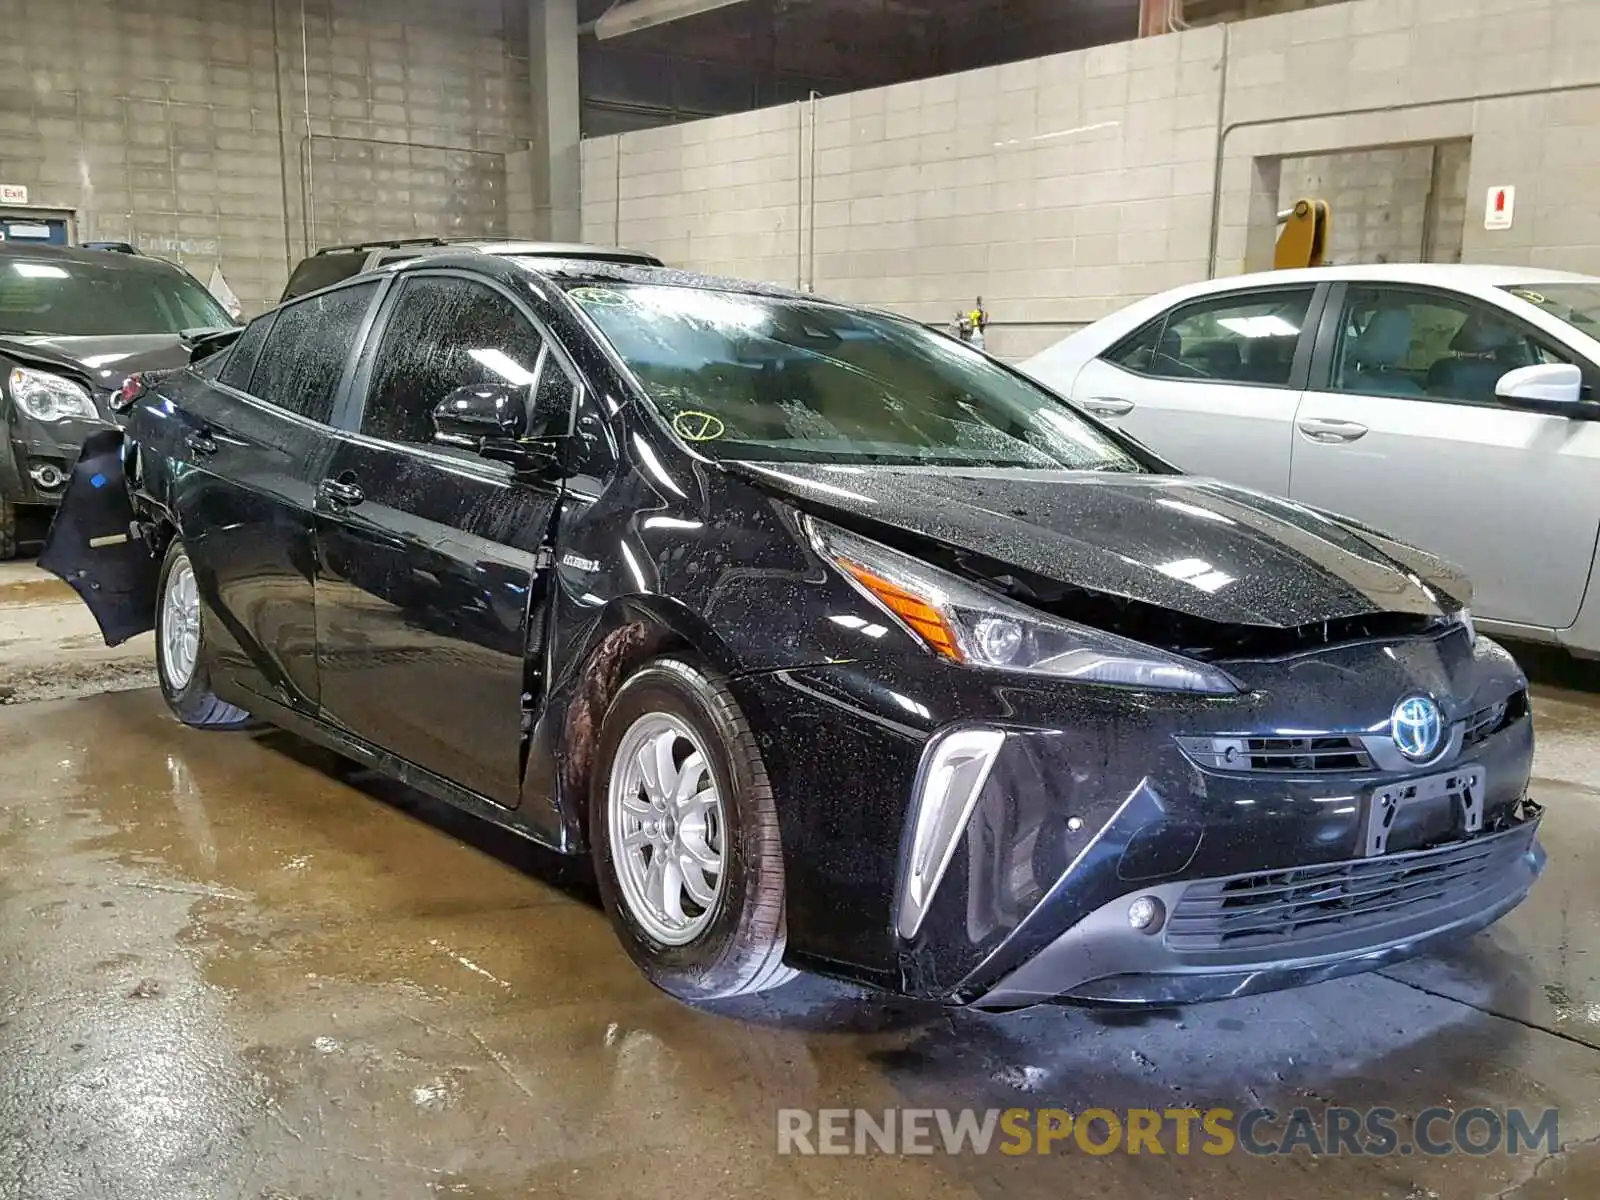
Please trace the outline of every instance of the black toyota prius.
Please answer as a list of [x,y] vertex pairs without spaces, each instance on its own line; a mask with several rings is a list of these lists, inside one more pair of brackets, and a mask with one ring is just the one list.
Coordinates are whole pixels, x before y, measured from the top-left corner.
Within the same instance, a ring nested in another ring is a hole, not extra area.
[[1545,863],[1529,781],[1534,736],[1525,679],[1505,650],[1473,630],[1467,584],[1445,562],[1333,515],[1181,472],[976,349],[902,318],[767,287],[648,267],[445,255],[358,277],[279,307],[185,369],[123,389],[123,429],[94,434],[74,472],[42,562],[79,589],[111,643],[154,628],[160,688],[180,721],[203,727],[282,726],[560,851],[591,855],[606,908],[627,951],[655,984],[690,1001],[773,988],[801,968],[916,997],[1003,1010],[1045,1001],[1162,1005],[1239,995],[1371,968],[1482,928],[1522,901]]

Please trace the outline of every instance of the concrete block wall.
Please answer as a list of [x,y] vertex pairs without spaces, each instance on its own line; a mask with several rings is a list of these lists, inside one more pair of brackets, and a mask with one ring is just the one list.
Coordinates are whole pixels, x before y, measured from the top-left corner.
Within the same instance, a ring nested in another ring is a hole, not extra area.
[[1021,353],[1045,331],[1087,322],[1124,302],[1205,272],[1215,124],[1220,97],[1220,29],[1120,44],[819,100],[808,103],[583,142],[584,237],[652,249],[670,261],[728,274],[775,280],[902,311],[928,321],[946,321],[980,295],[1000,322],[989,342],[1001,353]]
[[1317,197],[1328,201],[1334,214],[1326,261],[1332,264],[1458,261],[1466,208],[1466,173],[1459,168],[1469,162],[1470,142],[1457,142],[1438,145],[1417,145],[1354,151],[1282,160],[1277,206],[1281,213],[1302,197]]
[[[1600,178],[1600,5],[1590,0],[1364,0],[1240,24],[1230,28],[1228,92],[1223,130],[1218,267],[1223,273],[1270,262],[1270,243],[1256,218],[1264,206],[1257,162],[1264,158],[1340,152],[1353,148],[1470,141],[1460,256],[1466,261],[1522,263],[1600,272],[1600,213],[1593,201]],[[1511,231],[1485,231],[1482,205],[1490,185],[1518,186],[1517,220]]]
[[[182,262],[204,282],[217,263],[248,312],[259,311],[280,294],[290,258],[303,254],[306,245],[357,237],[504,231],[506,219],[504,154],[526,144],[526,36],[512,29],[517,5],[495,0],[454,0],[447,8],[417,0],[307,0],[303,55],[299,5],[284,0],[0,0],[0,182],[27,185],[31,207],[69,211],[81,237],[132,241],[148,252]],[[311,170],[304,170],[309,90]]]
[[1463,261],[1466,222],[1470,208],[1468,192],[1471,162],[1471,141],[1454,141],[1440,144],[1436,149],[1432,198],[1433,210],[1425,253],[1425,262],[1453,263]]
[[[636,245],[684,265],[784,282],[942,322],[980,293],[994,319],[989,345],[1007,357],[1022,357],[1134,298],[1186,281],[1270,264],[1282,160],[1444,142],[1470,143],[1460,254],[1470,260],[1543,263],[1600,271],[1600,1],[1595,0],[1354,0],[818,101],[814,161],[809,106],[800,105],[584,142],[584,236]],[[1491,184],[1519,184],[1517,224],[1508,232],[1482,230],[1482,196]]]

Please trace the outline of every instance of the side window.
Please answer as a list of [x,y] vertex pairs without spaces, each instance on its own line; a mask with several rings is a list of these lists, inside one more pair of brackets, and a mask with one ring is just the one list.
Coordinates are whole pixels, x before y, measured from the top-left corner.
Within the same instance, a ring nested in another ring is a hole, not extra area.
[[525,389],[535,382],[542,343],[539,334],[510,300],[486,285],[454,277],[417,276],[404,281],[379,346],[360,431],[378,439],[434,446],[434,407],[451,392],[462,387],[508,384]]
[[1139,374],[1166,379],[1285,386],[1289,383],[1297,347],[1314,289],[1308,287],[1211,297],[1181,305],[1136,332],[1106,354],[1106,360]]
[[216,380],[227,363],[232,347],[226,347],[201,360],[192,367],[195,373],[208,380]]
[[578,390],[576,384],[554,356],[546,353],[535,388],[533,411],[535,418],[543,427],[530,429],[530,434],[537,436],[560,436],[570,433],[573,427],[574,405]]
[[1436,293],[1379,287],[1350,287],[1342,314],[1330,388],[1336,392],[1494,404],[1496,383],[1503,374],[1518,367],[1564,360],[1504,313],[1473,300]]
[[378,285],[374,282],[339,289],[279,308],[247,390],[262,400],[318,422],[330,420],[337,390],[364,316]]
[[[610,423],[604,414],[592,388],[579,388],[570,446],[569,467],[575,475],[585,475],[603,480],[611,476],[619,460],[619,452]],[[562,372],[553,356],[546,359],[545,375]]]
[[217,381],[229,387],[248,392],[251,378],[258,361],[269,331],[277,315],[275,311],[264,315],[250,322],[234,341],[233,345],[222,352],[218,357],[226,357]]

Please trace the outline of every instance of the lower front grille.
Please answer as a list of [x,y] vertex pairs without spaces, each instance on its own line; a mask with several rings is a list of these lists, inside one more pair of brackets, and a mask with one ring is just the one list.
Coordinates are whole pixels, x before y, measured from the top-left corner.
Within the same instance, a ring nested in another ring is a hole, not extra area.
[[1494,836],[1398,856],[1305,867],[1195,883],[1185,890],[1165,929],[1166,943],[1174,951],[1252,950],[1285,947],[1319,937],[1353,932],[1407,918],[1467,899],[1485,890],[1527,850],[1527,838]]
[[1368,770],[1372,767],[1371,757],[1358,736],[1342,734],[1295,736],[1180,737],[1178,741],[1187,754],[1202,765],[1225,771],[1276,772],[1352,772]]

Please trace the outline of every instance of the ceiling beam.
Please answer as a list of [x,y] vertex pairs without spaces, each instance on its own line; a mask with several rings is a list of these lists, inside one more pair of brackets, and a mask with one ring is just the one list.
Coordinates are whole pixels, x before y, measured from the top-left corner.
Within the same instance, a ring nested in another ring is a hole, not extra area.
[[593,34],[597,39],[606,40],[743,2],[745,0],[625,0],[615,4],[594,21],[580,26],[579,34]]

